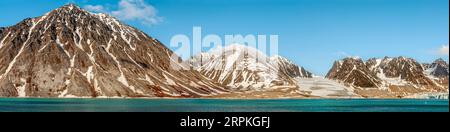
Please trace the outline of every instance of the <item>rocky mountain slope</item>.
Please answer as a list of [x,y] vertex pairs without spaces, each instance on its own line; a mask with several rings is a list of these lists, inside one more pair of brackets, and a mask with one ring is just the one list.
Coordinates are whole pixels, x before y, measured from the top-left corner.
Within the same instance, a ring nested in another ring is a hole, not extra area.
[[338,80],[350,85],[361,87],[378,87],[381,85],[381,81],[369,68],[364,62],[361,58],[346,58],[342,60],[340,60],[335,62],[330,70],[326,76],[326,78],[332,79],[334,80]]
[[205,77],[195,70],[175,70],[170,66],[171,62],[180,62],[179,58],[171,58],[173,52],[168,49],[157,40],[134,28],[124,24],[109,15],[91,13],[71,4],[57,9],[39,17],[26,19],[16,25],[0,29],[0,96],[7,97],[195,97],[215,95],[226,91],[222,86]]
[[285,58],[278,56],[270,57],[254,48],[238,44],[234,44],[225,47],[221,47],[214,49],[207,53],[202,53],[193,57],[189,61],[195,69],[199,71],[204,75],[234,90],[258,90],[270,88],[276,86],[296,86],[296,82],[293,78],[301,78],[305,77],[307,78],[312,76],[312,74],[303,68],[296,65]]
[[449,64],[447,64],[447,62],[440,58],[440,59],[435,60],[433,63],[429,64],[423,64],[424,69],[427,73],[428,74],[434,76],[434,77],[443,78],[447,77],[448,79],[449,73]]
[[449,78],[449,64],[445,61],[442,59],[438,59],[433,62],[434,63],[428,64],[423,64],[424,71],[426,75],[430,78],[436,83],[442,87],[447,88],[448,90]]
[[[377,96],[381,97],[385,96],[390,97],[399,97],[408,96],[412,94],[415,94],[431,92],[448,92],[448,78],[447,82],[437,79],[437,80],[432,76],[428,75],[427,73],[433,74],[436,69],[440,69],[439,73],[446,70],[441,70],[441,65],[445,68],[445,60],[444,63],[440,61],[435,62],[433,66],[429,65],[429,70],[412,58],[400,57],[386,57],[381,59],[377,58],[372,58],[364,62],[362,59],[346,58],[343,60],[336,62],[326,77],[338,81],[344,82],[350,86],[356,88],[358,93],[364,96]],[[440,75],[444,78],[444,73]],[[448,77],[448,72],[446,76]]]
[[277,63],[275,64],[278,68],[278,71],[282,73],[287,75],[292,78],[312,78],[313,76],[313,74],[305,69],[305,68],[299,66],[286,58],[276,55],[278,56],[271,57],[270,59],[272,63]]

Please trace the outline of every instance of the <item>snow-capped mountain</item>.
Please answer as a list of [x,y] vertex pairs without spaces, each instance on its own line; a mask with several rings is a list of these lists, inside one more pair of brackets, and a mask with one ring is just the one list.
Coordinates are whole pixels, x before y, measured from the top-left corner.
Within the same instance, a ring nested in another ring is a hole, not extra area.
[[423,64],[424,69],[426,72],[426,73],[435,77],[442,78],[449,77],[449,64],[441,58],[436,60],[433,63],[429,64]]
[[[415,60],[411,58],[401,57],[386,57],[381,59],[377,58],[372,58],[364,62],[362,59],[348,58],[343,59],[345,60],[337,61],[326,77],[328,78],[344,82],[356,88],[376,88],[387,93],[383,93],[379,91],[372,91],[367,94],[390,94],[394,96],[406,96],[409,94],[414,94],[426,92],[448,92],[448,80],[446,84],[437,81],[428,75],[423,66]],[[439,64],[436,63],[434,67]],[[357,83],[362,82],[364,83]]]
[[361,58],[346,58],[342,60],[340,60],[335,62],[330,70],[326,76],[326,78],[343,82],[347,84],[359,87],[379,87],[381,84],[381,80],[373,73],[371,71]]
[[386,88],[390,85],[412,85],[416,87],[427,86],[433,86],[435,85],[432,80],[425,75],[423,69],[422,65],[415,60],[411,58],[401,57],[389,58],[391,57],[386,57],[382,59],[371,58],[365,63],[371,70],[374,73],[381,79],[384,80]]
[[296,86],[294,78],[299,77],[311,77],[311,73],[307,72],[304,68],[297,66],[290,61],[280,56],[270,57],[254,48],[248,46],[237,44],[233,44],[228,46],[214,49],[207,53],[202,53],[195,56],[189,61],[195,69],[199,71],[204,75],[234,90],[254,90],[270,88],[274,86]]
[[449,66],[447,62],[446,62],[442,59],[437,59],[437,60],[430,64],[423,64],[424,71],[427,76],[431,79],[439,86],[448,89],[449,85]]
[[95,14],[84,10],[72,4],[68,4],[39,17],[26,19],[16,25],[0,29],[0,96],[15,97],[195,97],[213,95],[226,91],[222,85],[213,82],[194,70],[175,70],[171,68],[170,63],[182,59],[171,59],[173,52],[164,46],[157,40],[134,28],[124,24],[106,14]]
[[293,62],[289,60],[288,59],[278,55],[275,56],[270,58],[271,62],[276,63],[277,67],[278,65],[279,72],[283,73],[293,78],[312,78],[313,76],[313,74],[305,69],[305,68],[299,66]]

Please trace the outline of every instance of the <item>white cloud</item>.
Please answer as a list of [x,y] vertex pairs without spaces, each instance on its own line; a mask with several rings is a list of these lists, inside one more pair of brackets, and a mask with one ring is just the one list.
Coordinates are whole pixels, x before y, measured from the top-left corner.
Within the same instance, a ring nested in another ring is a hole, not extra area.
[[142,23],[150,25],[159,24],[157,23],[161,22],[161,17],[157,16],[157,10],[152,6],[147,4],[142,0],[121,0],[119,3],[119,10],[115,11],[112,12],[112,14],[120,19],[127,20],[131,20],[142,21]]
[[108,10],[104,7],[100,5],[88,5],[84,6],[85,9],[94,12],[107,13],[121,20],[128,21],[136,21],[140,22],[145,25],[150,26],[157,24],[161,23],[162,22],[162,18],[157,15],[158,12],[156,8],[155,8],[151,5],[146,3],[142,0],[121,0],[118,4],[118,9],[116,10]]
[[442,45],[442,47],[437,50],[437,54],[442,55],[447,55],[448,57],[449,53],[449,46],[447,45]]
[[347,58],[352,58],[357,59],[362,58],[360,56],[356,56],[348,54],[347,52],[341,52],[343,51],[335,53],[340,57]]
[[101,13],[106,12],[103,6],[101,5],[88,5],[84,6],[85,9],[93,12],[103,12]]

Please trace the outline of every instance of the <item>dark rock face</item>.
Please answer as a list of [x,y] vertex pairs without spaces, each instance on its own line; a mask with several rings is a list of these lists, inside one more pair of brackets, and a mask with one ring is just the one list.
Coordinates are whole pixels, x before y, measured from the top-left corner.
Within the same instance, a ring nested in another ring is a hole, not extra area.
[[374,74],[373,74],[360,58],[346,58],[340,61],[336,61],[331,69],[325,77],[334,80],[338,80],[348,84],[360,87],[377,87],[381,85],[381,80]]
[[171,63],[182,59],[172,59],[172,52],[157,40],[134,28],[124,24],[105,14],[93,14],[71,4],[52,11],[40,17],[27,19],[13,26],[0,30],[0,96],[11,97],[195,97],[211,95],[227,91],[221,85],[210,81],[195,70],[176,70],[171,67]]
[[438,59],[432,63],[428,65],[427,66],[425,63],[424,68],[429,71],[430,75],[440,78],[448,78],[449,76],[449,64],[447,64],[447,62],[440,58],[441,59]]
[[423,64],[423,67],[425,71],[425,73],[432,77],[432,79],[442,87],[447,88],[448,90],[449,84],[449,66],[447,62],[442,59],[437,59],[437,60],[430,64]]
[[[2,34],[4,29],[6,29],[4,27],[0,27],[0,34]],[[0,37],[1,37],[1,36],[0,35]]]

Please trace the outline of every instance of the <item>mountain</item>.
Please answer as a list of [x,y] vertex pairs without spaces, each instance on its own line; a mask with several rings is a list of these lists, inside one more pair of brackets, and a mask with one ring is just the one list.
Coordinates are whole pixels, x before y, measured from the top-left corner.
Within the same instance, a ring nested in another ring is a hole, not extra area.
[[[356,88],[357,93],[364,96],[380,96],[401,97],[408,96],[412,94],[416,94],[430,92],[448,92],[448,78],[446,82],[439,82],[427,75],[422,64],[411,58],[401,57],[386,57],[381,59],[377,58],[368,59],[365,63],[362,59],[348,58],[336,62],[328,74],[327,78],[344,82]],[[440,62],[436,63],[435,62],[433,67],[440,67]],[[376,88],[374,89],[366,89],[368,88]]]
[[72,4],[68,4],[39,17],[26,19],[16,25],[0,29],[0,96],[9,97],[196,97],[214,95],[228,91],[223,86],[205,77],[195,70],[177,70],[170,66],[182,60],[178,57],[172,58],[173,52],[166,47],[159,41],[134,28],[120,22],[107,14],[95,14],[84,10]]
[[276,86],[296,86],[296,82],[293,78],[302,77],[310,77],[313,75],[303,68],[296,65],[285,58],[278,56],[270,57],[254,48],[248,46],[237,44],[233,44],[228,46],[214,49],[207,53],[202,53],[192,57],[189,61],[194,68],[204,75],[222,84],[227,86],[231,89],[240,91],[241,90],[258,90],[267,89]]
[[392,58],[386,57],[382,59],[377,59],[375,58],[369,59],[366,63],[368,67],[371,67],[371,71],[377,75],[381,79],[385,81],[385,86],[392,85],[409,85],[407,84],[413,85],[416,87],[427,86],[431,86],[435,85],[430,78],[427,77],[424,73],[422,65],[415,60],[411,58],[402,57],[398,57]]
[[430,64],[423,64],[424,69],[424,73],[431,79],[440,87],[448,89],[449,85],[449,66],[447,62],[446,62],[442,59],[437,59],[437,60]]
[[271,62],[275,62],[278,67],[280,73],[281,72],[293,78],[312,78],[313,76],[313,74],[305,69],[305,68],[299,66],[293,62],[281,56],[276,55],[276,56],[270,58]]
[[326,76],[326,78],[328,78],[334,80],[338,80],[345,83],[353,86],[362,87],[379,87],[381,84],[381,80],[373,73],[369,70],[369,68],[364,62],[361,58],[346,58],[342,60],[340,60],[335,62],[330,70]]
[[429,64],[424,64],[424,68],[427,74],[431,75],[435,77],[442,78],[449,77],[449,64],[441,58],[436,60],[433,63]]

